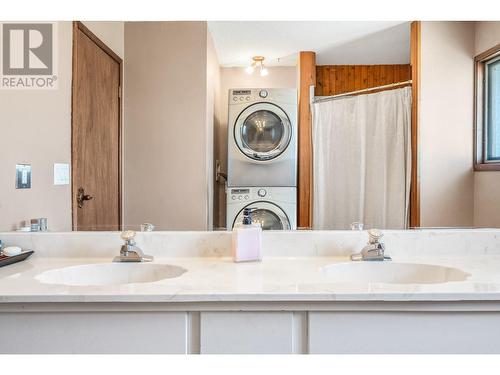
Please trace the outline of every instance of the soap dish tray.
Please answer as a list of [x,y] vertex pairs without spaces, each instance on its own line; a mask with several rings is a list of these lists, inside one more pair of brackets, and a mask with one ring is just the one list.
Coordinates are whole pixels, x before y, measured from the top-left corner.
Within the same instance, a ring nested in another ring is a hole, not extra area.
[[17,255],[9,256],[0,253],[0,267],[15,263],[22,261],[26,259],[34,253],[34,251],[32,250],[26,250]]

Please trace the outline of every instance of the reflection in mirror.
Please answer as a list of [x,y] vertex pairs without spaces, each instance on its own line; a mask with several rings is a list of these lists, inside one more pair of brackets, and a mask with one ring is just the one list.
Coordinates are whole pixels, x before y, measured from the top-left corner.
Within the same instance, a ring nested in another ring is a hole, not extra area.
[[[266,230],[325,229],[405,229],[415,227],[500,227],[499,166],[495,152],[500,132],[496,103],[500,49],[491,44],[491,23],[475,22],[91,22],[85,22],[1,23],[3,33],[26,32],[33,26],[43,35],[42,48],[27,61],[11,59],[2,72],[0,93],[2,154],[0,161],[0,231],[141,230],[230,230],[241,223],[243,208],[252,208],[252,219]],[[8,53],[23,49],[13,38]],[[488,86],[472,88],[475,80]]]

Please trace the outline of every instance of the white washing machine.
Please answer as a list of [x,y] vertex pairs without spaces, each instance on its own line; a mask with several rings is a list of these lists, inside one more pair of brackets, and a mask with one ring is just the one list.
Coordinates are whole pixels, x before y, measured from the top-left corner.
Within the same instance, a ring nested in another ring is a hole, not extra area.
[[295,89],[230,89],[229,93],[228,116],[228,186],[232,187],[241,186],[287,186],[292,187],[297,185],[297,93]]
[[231,230],[236,223],[241,223],[243,216],[243,208],[249,208],[254,209],[251,214],[252,220],[261,224],[263,230],[296,230],[296,195],[297,191],[295,187],[237,187],[237,188],[227,188],[227,229]]

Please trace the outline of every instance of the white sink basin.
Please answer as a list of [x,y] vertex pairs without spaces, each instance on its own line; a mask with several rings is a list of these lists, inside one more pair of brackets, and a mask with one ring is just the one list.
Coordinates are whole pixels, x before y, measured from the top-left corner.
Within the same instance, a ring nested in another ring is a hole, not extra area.
[[188,270],[178,266],[161,264],[145,263],[104,263],[102,264],[95,264],[81,265],[68,267],[46,271],[36,276],[37,281],[47,284],[59,284],[73,286],[86,286],[115,285],[135,283],[147,283],[154,282],[165,279],[179,277]]
[[466,280],[469,274],[456,268],[434,265],[411,263],[406,263],[366,261],[360,262],[352,262],[331,264],[322,268],[327,280],[336,283],[379,283],[402,284],[434,284]]

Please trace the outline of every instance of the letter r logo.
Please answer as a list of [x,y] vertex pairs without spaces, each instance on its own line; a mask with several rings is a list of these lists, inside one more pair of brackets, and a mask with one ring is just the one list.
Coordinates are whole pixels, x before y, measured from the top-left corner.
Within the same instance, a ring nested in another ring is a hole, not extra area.
[[52,24],[48,23],[29,24],[5,23],[2,30],[2,38],[3,58],[2,62],[4,75],[51,75],[53,72],[53,31]]

